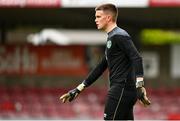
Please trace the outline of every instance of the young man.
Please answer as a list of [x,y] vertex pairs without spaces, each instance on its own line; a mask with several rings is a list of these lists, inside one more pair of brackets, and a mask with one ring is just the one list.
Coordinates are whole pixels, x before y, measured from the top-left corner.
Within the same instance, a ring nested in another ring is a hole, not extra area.
[[98,29],[105,31],[108,35],[106,46],[105,54],[101,61],[88,76],[78,87],[61,96],[60,98],[64,103],[68,100],[69,102],[75,99],[79,93],[89,86],[95,81],[96,81],[99,76],[108,68],[109,72],[110,88],[107,96],[104,113],[104,120],[134,120],[133,111],[133,107],[136,102],[138,98],[141,103],[145,106],[150,105],[150,101],[148,99],[146,95],[146,91],[144,87],[142,59],[140,55],[134,45],[129,34],[124,30],[118,27],[116,23],[118,15],[118,10],[115,5],[111,4],[104,4],[95,8],[95,17],[96,17],[95,21]]

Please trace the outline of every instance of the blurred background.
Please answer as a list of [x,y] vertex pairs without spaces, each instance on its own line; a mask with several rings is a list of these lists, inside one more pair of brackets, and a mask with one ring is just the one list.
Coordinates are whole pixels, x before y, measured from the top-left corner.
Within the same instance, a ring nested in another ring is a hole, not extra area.
[[118,26],[128,31],[141,54],[144,60],[145,82],[149,97],[152,103],[151,107],[145,108],[137,102],[134,112],[136,120],[151,120],[155,119],[162,120],[180,119],[180,28],[180,0],[88,0],[0,0],[0,119],[92,119],[92,120],[103,119],[104,102],[108,87],[108,73],[107,71],[91,86],[87,89],[74,101],[70,103],[63,104],[59,101],[59,97],[67,91],[75,87],[82,82],[99,61],[104,53],[104,48],[107,36],[104,32],[96,30],[94,8],[101,3],[113,3],[118,6],[119,13],[118,22]]

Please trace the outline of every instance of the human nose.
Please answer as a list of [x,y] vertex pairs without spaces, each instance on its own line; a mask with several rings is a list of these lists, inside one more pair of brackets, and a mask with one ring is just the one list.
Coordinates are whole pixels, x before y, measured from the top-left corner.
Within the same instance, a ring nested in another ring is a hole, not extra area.
[[95,18],[95,22],[97,22],[97,18]]

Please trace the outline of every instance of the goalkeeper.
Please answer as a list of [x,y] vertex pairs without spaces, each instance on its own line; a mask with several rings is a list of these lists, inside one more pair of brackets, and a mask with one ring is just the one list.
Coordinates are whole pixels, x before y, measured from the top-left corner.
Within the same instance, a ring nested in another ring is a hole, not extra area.
[[150,101],[148,99],[146,95],[146,91],[144,87],[143,74],[142,58],[137,50],[134,45],[129,34],[124,30],[117,26],[117,23],[116,23],[118,15],[118,10],[116,6],[112,4],[103,4],[96,7],[95,10],[95,22],[97,26],[97,29],[105,31],[108,35],[106,45],[105,54],[100,62],[92,71],[82,83],[74,89],[61,96],[60,100],[65,103],[67,101],[71,102],[73,100],[86,88],[91,85],[95,81],[96,81],[101,74],[108,68],[109,72],[110,88],[108,92],[104,112],[104,120],[134,120],[133,109],[135,103],[138,99],[144,106],[150,105]]

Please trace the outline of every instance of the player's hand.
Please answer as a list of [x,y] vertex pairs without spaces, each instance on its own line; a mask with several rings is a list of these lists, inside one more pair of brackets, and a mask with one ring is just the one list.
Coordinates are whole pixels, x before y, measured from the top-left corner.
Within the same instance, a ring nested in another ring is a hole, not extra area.
[[64,104],[66,101],[72,102],[71,101],[73,100],[78,96],[81,91],[83,91],[86,86],[82,83],[79,85],[78,86],[78,87],[74,89],[69,91],[69,92],[65,94],[60,97],[60,101],[61,99]]
[[143,87],[138,87],[137,90],[137,96],[141,104],[143,104],[145,107],[150,105],[151,103],[147,96],[146,91],[147,90]]
[[60,97],[60,101],[61,99],[64,104],[66,101],[72,102],[71,101],[73,100],[77,97],[80,92],[76,87],[75,89],[71,90],[67,93],[66,93]]

